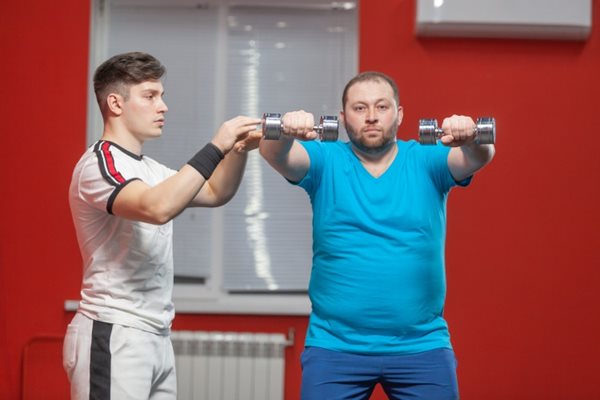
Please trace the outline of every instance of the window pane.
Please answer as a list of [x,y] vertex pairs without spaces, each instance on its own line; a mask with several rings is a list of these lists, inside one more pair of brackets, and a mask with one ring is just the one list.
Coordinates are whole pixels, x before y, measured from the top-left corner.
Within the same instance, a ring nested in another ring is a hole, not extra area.
[[[345,82],[357,71],[356,34],[356,11],[301,9],[294,8],[236,7],[229,12],[227,109],[229,115],[241,114],[258,116],[265,112],[284,112],[301,109],[312,112],[318,122],[319,115],[337,115],[341,107],[341,95]],[[260,154],[254,153],[249,158],[244,180],[237,195],[230,203],[224,216],[224,238],[233,245],[224,244],[224,286],[229,291],[250,290],[266,291],[273,290],[293,291],[306,290],[311,266],[311,211],[308,197],[302,189],[289,184],[260,158]]]
[[[357,72],[357,10],[331,10],[325,7],[314,7],[315,0],[306,7],[235,6],[227,9],[218,4],[201,8],[191,6],[189,1],[178,2],[137,0],[112,2],[106,40],[108,57],[121,52],[144,51],[153,54],[165,64],[168,73],[163,80],[166,102],[169,108],[162,139],[145,143],[145,154],[174,169],[178,169],[210,139],[224,120],[238,115],[261,116],[263,112],[280,112],[303,109],[314,113],[317,120],[320,115],[337,115],[341,106],[341,93],[345,82]],[[181,278],[215,278],[215,284],[228,291],[306,291],[311,265],[311,210],[308,198],[302,189],[292,186],[270,168],[256,151],[250,154],[244,179],[238,193],[230,203],[219,209],[189,208],[174,220],[175,275]],[[345,140],[345,134],[340,131],[340,139]],[[227,17],[220,18],[224,9]]]
[[[128,51],[145,51],[155,56],[167,67],[167,73],[163,80],[165,91],[165,100],[169,108],[163,135],[160,139],[146,142],[144,146],[145,154],[174,169],[179,169],[214,135],[216,124],[214,120],[215,74],[214,56],[217,42],[217,25],[216,10],[209,8],[201,9],[184,7],[131,7],[114,5],[111,10],[110,25],[108,39],[108,56]],[[209,276],[211,269],[211,250],[214,238],[210,235],[213,209],[194,208],[185,211],[174,220],[174,260],[177,275],[203,277]]]

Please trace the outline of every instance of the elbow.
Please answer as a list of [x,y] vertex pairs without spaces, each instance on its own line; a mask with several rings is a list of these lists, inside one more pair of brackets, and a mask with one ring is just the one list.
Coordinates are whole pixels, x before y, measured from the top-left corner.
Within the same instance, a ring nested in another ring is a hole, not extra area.
[[230,201],[233,196],[232,196],[228,198],[224,198],[216,200],[214,203],[208,205],[208,207],[217,208],[215,207],[220,207],[226,204]]
[[173,219],[177,215],[174,211],[162,204],[158,204],[152,207],[148,207],[142,210],[142,214],[145,216],[144,221],[156,225],[163,225],[167,223]]
[[227,193],[217,192],[213,192],[213,196],[212,197],[208,202],[204,203],[204,206],[207,207],[214,208],[222,206],[229,202],[234,196],[236,192],[235,190],[232,191]]
[[222,206],[229,202],[235,195],[240,185],[241,181],[240,181],[229,184],[225,187],[216,187],[209,185],[204,186],[206,187],[205,195],[203,198],[202,206],[207,207],[214,208]]
[[225,192],[215,193],[215,198],[213,202],[210,206],[213,207],[219,207],[224,205],[228,203],[235,195],[236,194],[239,187],[239,182],[238,184],[231,187]]
[[163,225],[171,221],[171,220],[175,217],[170,215],[164,214],[160,214],[162,215],[157,215],[153,222],[152,223],[156,225]]

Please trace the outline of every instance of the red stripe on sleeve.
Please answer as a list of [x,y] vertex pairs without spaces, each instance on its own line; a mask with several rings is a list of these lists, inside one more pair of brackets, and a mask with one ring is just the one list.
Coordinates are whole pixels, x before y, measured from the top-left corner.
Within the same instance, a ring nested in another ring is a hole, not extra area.
[[111,143],[104,142],[101,147],[102,152],[105,159],[108,170],[108,172],[115,180],[121,184],[125,182],[124,178],[116,168],[114,163],[114,159],[109,149]]

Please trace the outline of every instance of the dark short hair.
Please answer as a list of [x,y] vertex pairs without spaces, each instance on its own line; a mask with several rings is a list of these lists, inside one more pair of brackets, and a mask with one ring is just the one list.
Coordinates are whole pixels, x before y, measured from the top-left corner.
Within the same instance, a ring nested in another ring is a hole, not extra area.
[[348,91],[354,84],[369,81],[387,82],[393,90],[394,99],[399,106],[399,93],[398,88],[395,82],[392,78],[385,74],[380,72],[374,71],[366,71],[360,73],[350,80],[346,85],[343,92],[342,99],[342,105],[344,110],[347,101],[347,97]]
[[104,110],[106,98],[110,93],[117,93],[127,99],[129,92],[129,86],[152,80],[158,80],[163,76],[166,71],[165,67],[156,58],[149,54],[141,52],[129,52],[116,55],[103,62],[96,70],[93,79],[95,95],[101,110]]

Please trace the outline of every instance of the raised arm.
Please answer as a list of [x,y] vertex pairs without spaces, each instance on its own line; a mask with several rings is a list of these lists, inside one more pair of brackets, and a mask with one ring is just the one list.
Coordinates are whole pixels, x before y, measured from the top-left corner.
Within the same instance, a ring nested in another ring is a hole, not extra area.
[[[242,180],[247,159],[247,153],[257,148],[261,138],[261,132],[255,130],[256,125],[260,123],[260,119],[249,119],[246,117],[237,117],[224,123],[219,130],[212,142],[221,149],[229,148],[230,150],[222,152],[226,154],[206,183],[202,187],[200,191],[190,204],[192,206],[215,207],[220,206],[228,202],[236,193]],[[237,132],[240,130],[247,132],[240,137],[243,139],[236,141],[231,148],[229,143],[218,143],[221,137],[228,138],[232,136],[239,137]]]
[[460,181],[465,179],[471,176],[490,162],[494,156],[495,152],[495,147],[491,144],[475,144],[475,129],[476,125],[472,118],[465,116],[454,115],[444,119],[441,127],[445,134],[440,139],[443,144],[449,146],[453,147],[450,151],[448,158],[448,165],[451,173],[455,180]]
[[260,153],[267,162],[277,171],[287,179],[293,182],[299,182],[307,174],[310,164],[310,159],[304,147],[294,139],[303,140],[313,140],[317,138],[317,133],[313,131],[314,125],[314,116],[301,110],[287,113],[282,117],[283,129],[283,135],[277,140],[261,140],[260,145]]
[[[125,186],[118,194],[113,204],[113,213],[124,218],[158,224],[164,224],[176,216],[188,206],[217,206],[226,203],[235,193],[241,180],[246,159],[244,151],[256,147],[256,135],[251,135],[260,119],[239,116],[224,123],[211,141],[174,175],[155,186],[151,186],[141,181],[134,181]],[[237,151],[233,154],[228,154],[235,147]],[[225,154],[225,160],[221,160]]]

